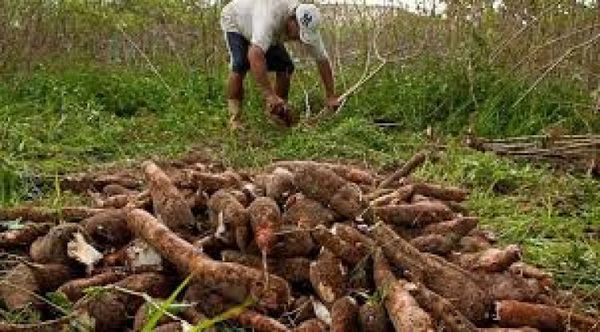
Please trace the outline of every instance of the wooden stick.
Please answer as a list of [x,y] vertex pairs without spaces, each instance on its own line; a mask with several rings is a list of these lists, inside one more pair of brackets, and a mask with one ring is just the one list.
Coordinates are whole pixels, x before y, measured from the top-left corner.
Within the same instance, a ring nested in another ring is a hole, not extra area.
[[408,176],[413,170],[419,166],[424,163],[427,157],[427,152],[421,151],[416,154],[408,161],[398,170],[379,184],[378,188],[383,188],[387,187],[401,178]]

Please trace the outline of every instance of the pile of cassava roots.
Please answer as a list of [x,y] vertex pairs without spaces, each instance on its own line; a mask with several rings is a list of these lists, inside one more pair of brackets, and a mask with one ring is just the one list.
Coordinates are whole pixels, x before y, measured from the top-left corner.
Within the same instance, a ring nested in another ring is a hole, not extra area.
[[[575,311],[556,300],[557,287],[549,273],[521,261],[521,251],[518,245],[499,246],[493,234],[478,227],[478,218],[465,209],[467,190],[414,180],[410,173],[427,159],[426,153],[418,153],[393,173],[382,175],[359,167],[336,163],[305,161],[278,161],[259,171],[238,171],[206,162],[145,162],[131,171],[66,177],[61,181],[62,187],[89,197],[87,206],[48,208],[25,206],[0,209],[0,247],[3,273],[0,284],[0,309],[10,313],[26,308],[39,314],[37,322],[18,323],[0,320],[0,331],[140,331],[153,325],[152,331],[188,331],[200,324],[215,332],[224,326],[245,328],[249,331],[371,331],[600,331],[598,318]],[[58,295],[70,304],[68,310],[49,300],[48,294]]]

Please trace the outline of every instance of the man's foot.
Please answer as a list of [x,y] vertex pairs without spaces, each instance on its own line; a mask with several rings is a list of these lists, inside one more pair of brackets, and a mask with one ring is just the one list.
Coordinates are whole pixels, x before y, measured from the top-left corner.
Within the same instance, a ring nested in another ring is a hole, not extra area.
[[241,115],[241,101],[237,100],[230,99],[228,102],[229,120],[228,124],[231,131],[237,131],[243,129],[243,126],[240,119]]
[[228,125],[230,131],[239,131],[244,129],[244,127],[239,119],[234,118],[230,118]]

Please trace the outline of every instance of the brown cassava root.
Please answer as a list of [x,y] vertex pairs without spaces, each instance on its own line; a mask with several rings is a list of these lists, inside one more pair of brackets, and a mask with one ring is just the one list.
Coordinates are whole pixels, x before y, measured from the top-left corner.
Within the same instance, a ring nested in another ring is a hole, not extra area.
[[[467,199],[468,190],[435,184],[407,176],[427,158],[422,152],[389,179],[363,168],[340,164],[307,161],[279,162],[264,171],[239,171],[198,161],[167,163],[146,162],[134,172],[126,172],[126,179],[146,179],[146,184],[121,182],[121,176],[104,176],[99,187],[91,182],[96,192],[87,193],[102,209],[58,210],[11,209],[34,219],[0,235],[5,276],[0,282],[0,309],[25,311],[51,320],[60,311],[74,322],[92,324],[91,330],[105,331],[140,330],[147,320],[147,307],[156,307],[189,275],[192,279],[175,301],[179,304],[164,316],[155,331],[182,331],[201,321],[228,312],[230,323],[258,331],[456,331],[523,332],[597,329],[596,320],[555,306],[565,301],[549,273],[522,262],[518,246],[499,247],[495,235],[478,227],[478,218],[460,203]],[[0,324],[0,330],[28,331],[67,327],[62,319],[31,325]],[[43,299],[47,292],[59,291],[75,304],[72,316]]]
[[197,251],[191,244],[180,238],[159,222],[151,215],[145,211],[136,209],[128,213],[127,222],[131,230],[150,244],[164,257],[176,266],[181,273],[191,274],[198,280],[213,286],[230,287],[236,287],[240,288],[236,297],[238,301],[243,301],[247,296],[251,295],[261,300],[261,304],[269,308],[277,308],[290,302],[290,292],[289,285],[282,278],[275,276],[271,276],[269,285],[264,285],[262,272],[256,269],[250,268],[237,264],[213,261]]
[[577,331],[598,331],[600,328],[600,320],[587,317],[565,310],[545,305],[508,300],[509,301],[500,301],[496,303],[496,319],[501,327],[518,327],[527,326],[539,329],[543,331],[569,331],[573,329]]

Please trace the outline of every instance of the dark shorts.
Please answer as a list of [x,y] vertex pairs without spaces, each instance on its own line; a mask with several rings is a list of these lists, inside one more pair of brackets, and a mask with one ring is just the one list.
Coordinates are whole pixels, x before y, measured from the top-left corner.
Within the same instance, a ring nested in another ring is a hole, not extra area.
[[[248,51],[250,43],[243,35],[235,32],[226,32],[226,38],[227,46],[229,50],[231,71],[242,74],[246,73],[250,68],[250,64],[248,58]],[[292,59],[283,44],[277,44],[270,47],[265,54],[267,65],[267,70],[270,72],[285,72],[291,74],[294,70],[294,65]]]

